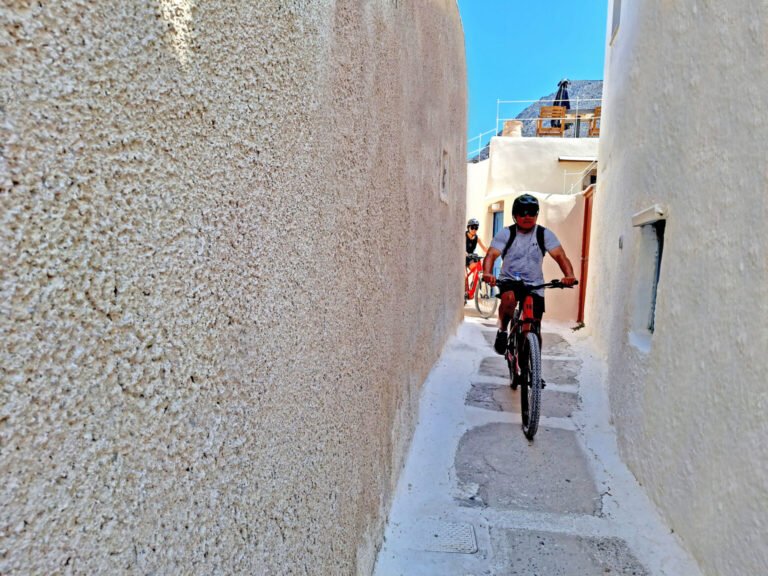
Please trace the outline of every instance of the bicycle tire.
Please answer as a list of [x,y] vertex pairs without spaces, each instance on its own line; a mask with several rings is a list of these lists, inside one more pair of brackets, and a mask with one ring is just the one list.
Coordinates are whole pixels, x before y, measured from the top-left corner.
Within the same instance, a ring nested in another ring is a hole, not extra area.
[[521,404],[521,410],[523,422],[523,432],[528,440],[532,441],[538,429],[541,399],[541,360],[538,336],[533,332],[528,332],[524,341],[523,362],[523,376],[520,388]]
[[495,288],[486,283],[480,278],[475,293],[475,305],[477,310],[481,317],[486,318],[490,318],[494,313],[498,305],[498,299],[495,295]]

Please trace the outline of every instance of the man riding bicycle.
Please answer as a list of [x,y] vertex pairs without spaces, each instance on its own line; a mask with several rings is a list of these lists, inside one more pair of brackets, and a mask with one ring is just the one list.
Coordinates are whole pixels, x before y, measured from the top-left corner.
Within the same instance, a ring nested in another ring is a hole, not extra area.
[[[515,225],[502,229],[494,238],[484,260],[483,281],[498,286],[501,299],[499,310],[499,326],[494,345],[495,352],[503,356],[506,351],[508,338],[507,331],[509,323],[512,319],[517,301],[516,289],[521,283],[535,285],[545,283],[542,269],[544,254],[549,253],[558,264],[564,275],[561,281],[564,286],[573,286],[576,282],[572,265],[559,241],[553,232],[536,224],[539,211],[539,201],[531,194],[523,194],[515,199],[512,210]],[[533,302],[533,311],[535,318],[541,319],[545,310],[543,290],[539,289],[532,294]],[[498,281],[492,273],[494,261],[500,256],[502,257],[502,265]]]

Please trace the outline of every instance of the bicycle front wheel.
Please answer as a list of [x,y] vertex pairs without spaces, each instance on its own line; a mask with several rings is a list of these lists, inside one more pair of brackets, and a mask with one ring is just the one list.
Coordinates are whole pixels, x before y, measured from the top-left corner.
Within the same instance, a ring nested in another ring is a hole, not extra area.
[[523,343],[522,374],[520,390],[522,421],[523,419],[523,431],[527,439],[532,441],[537,431],[539,422],[541,398],[541,360],[538,336],[532,332],[528,332]]
[[481,279],[480,278],[475,294],[475,302],[476,308],[481,317],[486,318],[490,318],[494,313],[498,305],[498,300],[496,297],[497,289]]

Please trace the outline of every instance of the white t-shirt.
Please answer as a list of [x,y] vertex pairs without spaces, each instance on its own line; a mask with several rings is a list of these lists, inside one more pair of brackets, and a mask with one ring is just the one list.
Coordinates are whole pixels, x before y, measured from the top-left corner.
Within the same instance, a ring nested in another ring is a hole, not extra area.
[[[513,242],[503,260],[499,277],[500,280],[520,279],[526,284],[533,285],[545,283],[542,269],[543,255],[539,246],[536,233],[537,225],[529,233],[522,233],[518,228]],[[498,232],[491,243],[491,247],[502,253],[510,236],[510,229],[506,227]],[[547,253],[561,245],[555,234],[548,229],[544,227],[544,246]],[[543,296],[543,288],[534,292]]]

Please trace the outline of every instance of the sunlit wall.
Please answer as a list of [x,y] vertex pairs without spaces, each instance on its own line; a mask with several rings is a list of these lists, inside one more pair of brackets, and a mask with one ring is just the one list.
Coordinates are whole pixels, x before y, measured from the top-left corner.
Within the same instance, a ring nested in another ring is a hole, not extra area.
[[766,200],[767,182],[764,108],[768,74],[767,5],[739,0],[726,4],[687,2],[622,2],[607,54],[598,190],[595,197],[589,285],[593,287],[586,320],[607,358],[611,407],[623,455],[676,534],[708,574],[722,576],[764,573],[768,562],[765,527],[768,523],[768,424],[765,415],[768,398],[766,383],[768,339]]

